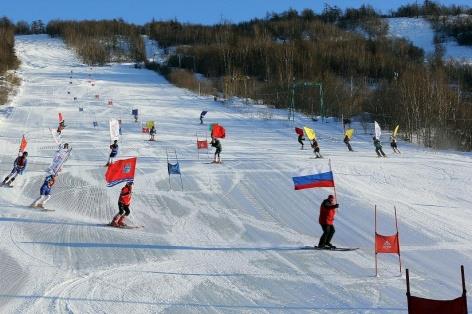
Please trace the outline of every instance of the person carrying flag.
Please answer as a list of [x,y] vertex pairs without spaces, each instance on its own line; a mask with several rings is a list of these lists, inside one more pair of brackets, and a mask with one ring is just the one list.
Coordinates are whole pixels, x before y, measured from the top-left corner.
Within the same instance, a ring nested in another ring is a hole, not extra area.
[[374,135],[373,139],[373,143],[375,147],[375,151],[376,151],[378,157],[387,157],[385,153],[383,152],[381,143],[379,139],[377,139]]
[[56,177],[56,175],[52,174],[54,175],[48,175],[45,179],[40,189],[40,197],[33,203],[32,207],[40,207],[44,209],[44,206],[51,196],[50,195],[52,187],[55,183]]
[[155,138],[156,130],[154,125],[153,124],[149,132],[150,134],[150,141],[155,141]]
[[27,159],[28,153],[25,151],[15,159],[13,168],[10,174],[3,180],[2,185],[8,184],[7,185],[11,187],[12,187],[12,184],[18,174],[22,175],[24,170],[26,169],[27,163]]
[[119,141],[115,140],[114,140],[113,144],[110,145],[110,148],[111,150],[107,164],[104,166],[109,166],[113,161],[113,159],[117,156],[119,147],[117,143]]
[[132,196],[132,190],[133,182],[129,180],[121,190],[118,203],[119,213],[114,216],[110,225],[116,227],[121,227],[126,226],[125,221],[126,217],[130,215],[130,211],[129,207],[131,202]]
[[348,150],[352,152],[353,151],[352,147],[350,143],[350,139],[348,135],[346,134],[343,141],[344,141],[344,142],[348,148]]
[[320,153],[320,148],[318,143],[316,139],[317,138],[313,138],[312,143],[311,145],[314,150],[314,155],[315,153],[316,158],[322,158],[321,154]]
[[334,223],[334,218],[336,214],[336,209],[340,205],[336,203],[333,195],[329,195],[328,198],[323,201],[320,207],[319,222],[323,231],[323,233],[321,237],[317,248],[324,249],[334,249],[337,248],[330,243],[335,232]]
[[298,137],[298,141],[301,145],[301,148],[299,149],[303,150],[304,146],[303,140],[304,142],[305,138],[303,136],[303,134],[299,134]]
[[396,138],[395,136],[391,136],[391,142],[390,144],[395,154],[396,153],[400,153],[400,152],[397,146]]
[[222,146],[220,141],[215,137],[212,137],[211,143],[210,141],[211,146],[216,148],[214,155],[214,158],[213,163],[221,163],[221,159],[220,154],[222,150]]

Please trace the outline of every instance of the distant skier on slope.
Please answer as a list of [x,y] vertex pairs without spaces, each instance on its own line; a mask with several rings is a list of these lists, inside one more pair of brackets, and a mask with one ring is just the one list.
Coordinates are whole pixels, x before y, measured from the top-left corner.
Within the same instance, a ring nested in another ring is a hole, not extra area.
[[221,163],[221,159],[220,154],[222,150],[222,146],[220,141],[215,137],[212,137],[211,143],[210,141],[211,146],[216,148],[214,155],[214,158],[213,163]]
[[391,142],[390,144],[394,153],[401,153],[398,148],[397,145],[396,138],[395,136],[391,136]]
[[115,227],[121,227],[126,226],[125,221],[126,217],[129,216],[130,212],[129,206],[131,202],[132,196],[132,190],[133,182],[127,182],[126,184],[121,190],[118,203],[119,213],[114,216],[111,223],[109,224]]
[[150,136],[150,140],[149,138],[150,141],[155,141],[155,138],[156,130],[154,125],[153,124],[149,132]]
[[317,159],[318,158],[322,158],[321,154],[320,153],[320,148],[318,143],[315,137],[312,141],[311,147],[314,149],[314,153]]
[[59,124],[57,130],[57,132],[60,136],[62,131],[65,127],[65,122],[63,119]]
[[2,185],[8,184],[7,185],[11,187],[12,187],[12,184],[18,174],[22,175],[24,170],[26,169],[27,163],[27,159],[28,153],[25,151],[15,159],[14,163],[13,168],[10,174],[3,180]]
[[56,175],[48,175],[45,179],[40,189],[40,197],[34,202],[32,206],[35,207],[40,207],[44,209],[45,203],[49,200],[51,196],[50,195],[52,187],[55,183],[56,177]]
[[383,152],[381,143],[379,139],[377,139],[374,135],[373,139],[373,143],[375,147],[375,151],[376,151],[378,157],[387,157],[385,153]]
[[348,135],[346,134],[343,141],[344,141],[344,142],[348,148],[348,150],[352,152],[353,151],[352,147],[350,143],[350,139]]
[[319,241],[318,248],[323,249],[334,249],[337,248],[330,243],[335,232],[334,223],[334,218],[336,213],[336,209],[340,205],[336,203],[333,195],[329,195],[328,198],[323,201],[320,207],[319,223],[323,231],[323,233]]
[[298,137],[298,141],[301,145],[301,148],[299,149],[303,150],[304,148],[304,144],[303,142],[305,139],[302,134],[299,134]]
[[117,156],[119,147],[117,143],[119,142],[116,140],[114,140],[113,144],[110,145],[110,149],[111,149],[108,161],[106,165],[104,166],[109,166],[113,161],[113,159]]

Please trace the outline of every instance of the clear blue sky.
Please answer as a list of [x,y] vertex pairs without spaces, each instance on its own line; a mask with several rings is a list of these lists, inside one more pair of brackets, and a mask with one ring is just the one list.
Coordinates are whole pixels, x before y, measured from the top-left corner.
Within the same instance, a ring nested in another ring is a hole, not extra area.
[[[158,20],[164,20],[176,18],[182,22],[210,24],[217,23],[222,19],[237,22],[248,20],[255,17],[265,17],[267,12],[281,12],[291,8],[299,11],[305,8],[310,8],[317,12],[321,11],[325,3],[343,8],[350,7],[358,7],[364,4],[369,4],[385,13],[407,3],[413,3],[415,0],[377,0],[363,1],[341,0],[227,0],[0,0],[0,16],[6,16],[14,21],[23,20],[30,21],[40,19],[46,22],[52,19],[108,19],[120,17],[129,22],[143,24],[154,18]],[[440,0],[439,3],[446,4],[472,5],[472,0]]]

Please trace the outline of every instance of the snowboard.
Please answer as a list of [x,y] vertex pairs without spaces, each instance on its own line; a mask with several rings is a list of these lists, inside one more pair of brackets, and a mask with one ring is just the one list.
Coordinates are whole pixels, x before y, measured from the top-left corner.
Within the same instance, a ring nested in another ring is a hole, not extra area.
[[301,247],[301,249],[324,251],[354,251],[358,249],[360,248],[337,247],[335,249],[329,248],[319,248],[316,246],[303,246],[305,247]]

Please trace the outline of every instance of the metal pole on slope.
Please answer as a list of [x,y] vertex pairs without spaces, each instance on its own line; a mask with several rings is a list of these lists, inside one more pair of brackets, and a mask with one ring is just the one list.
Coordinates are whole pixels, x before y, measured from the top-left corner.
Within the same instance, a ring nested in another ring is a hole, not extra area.
[[402,272],[401,261],[400,251],[399,236],[398,226],[397,217],[397,213],[395,205],[394,207],[395,219],[396,229],[397,245],[399,261],[400,269],[400,277]]
[[330,158],[329,160],[329,164],[330,172],[332,173],[333,177],[333,187],[335,199],[337,201],[336,187],[334,181],[334,175],[332,171],[331,160]]
[[374,248],[375,262],[375,266],[376,278],[378,275],[377,256],[376,244],[377,232],[377,221],[376,210],[377,206],[375,204],[374,211]]
[[176,158],[177,165],[179,165],[179,173],[181,184],[182,191],[184,190],[183,187],[183,182],[181,174],[179,161],[176,153],[176,150],[174,149],[175,158]]

